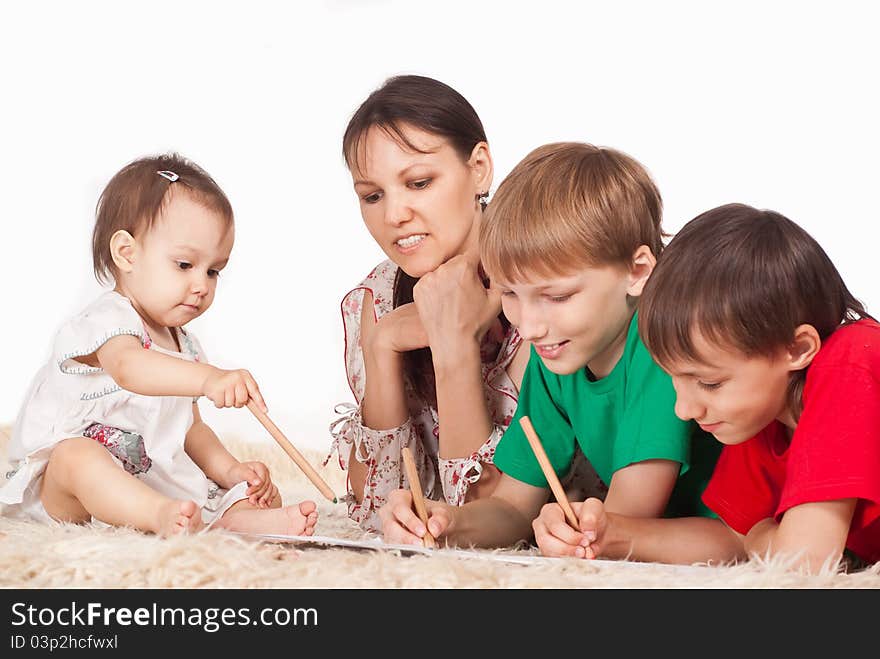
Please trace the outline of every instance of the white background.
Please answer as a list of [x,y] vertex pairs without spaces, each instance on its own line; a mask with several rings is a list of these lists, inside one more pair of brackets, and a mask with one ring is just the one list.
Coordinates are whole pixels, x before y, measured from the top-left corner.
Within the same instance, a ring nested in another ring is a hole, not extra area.
[[[619,148],[639,159],[654,175],[665,201],[665,227],[672,232],[701,211],[734,200],[780,211],[804,226],[826,248],[853,292],[876,314],[880,309],[880,287],[875,276],[880,129],[878,22],[869,2],[614,2],[344,2],[78,2],[3,3],[0,13],[0,191],[2,203],[0,424],[13,422],[29,379],[46,358],[56,327],[101,292],[91,273],[90,237],[96,200],[109,178],[128,160],[147,154],[174,149],[205,167],[228,193],[236,213],[237,241],[213,307],[192,325],[216,365],[249,368],[259,380],[274,421],[301,447],[325,448],[334,402],[352,399],[344,378],[339,300],[384,257],[363,226],[339,148],[347,119],[369,92],[393,74],[416,73],[441,79],[469,98],[484,122],[496,163],[496,184],[530,149],[549,141],[578,140]],[[201,409],[221,436],[266,437],[246,410],[215,410],[208,401]]]

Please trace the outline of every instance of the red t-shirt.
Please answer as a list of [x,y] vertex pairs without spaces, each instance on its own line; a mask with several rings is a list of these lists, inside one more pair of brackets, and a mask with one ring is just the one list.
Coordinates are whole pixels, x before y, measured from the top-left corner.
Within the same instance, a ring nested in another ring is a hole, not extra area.
[[754,524],[770,516],[779,520],[785,511],[800,504],[851,498],[858,499],[846,544],[847,548],[864,560],[874,562],[880,560],[880,323],[867,319],[839,328],[824,343],[808,370],[803,395],[803,412],[789,444],[783,424],[775,421],[753,438],[738,445],[725,446],[703,496],[703,502],[737,532],[747,534]]

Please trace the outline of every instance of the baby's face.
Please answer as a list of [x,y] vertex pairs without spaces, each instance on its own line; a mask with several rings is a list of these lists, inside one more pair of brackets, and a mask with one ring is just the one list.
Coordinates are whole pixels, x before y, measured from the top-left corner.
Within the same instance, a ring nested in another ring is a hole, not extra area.
[[126,285],[135,307],[153,323],[165,327],[180,327],[204,313],[212,304],[220,272],[228,262],[234,240],[234,230],[220,215],[204,206],[187,194],[178,192],[171,195],[163,211],[149,231],[136,237],[138,241],[137,257]]

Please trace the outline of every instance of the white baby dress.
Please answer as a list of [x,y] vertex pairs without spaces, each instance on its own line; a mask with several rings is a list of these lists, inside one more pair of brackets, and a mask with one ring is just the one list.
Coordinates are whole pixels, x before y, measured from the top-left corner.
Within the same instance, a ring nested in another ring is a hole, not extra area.
[[228,491],[219,489],[184,451],[185,436],[193,422],[193,398],[174,396],[146,396],[123,390],[103,369],[78,362],[76,358],[94,353],[107,340],[120,335],[136,336],[145,348],[190,361],[206,361],[194,335],[181,329],[176,330],[181,353],[165,350],[152,342],[141,319],[127,298],[114,291],[108,291],[60,328],[56,336],[50,360],[37,374],[31,384],[14,426],[8,453],[12,470],[0,476],[0,503],[7,504],[4,514],[48,520],[48,516],[40,501],[40,485],[51,451],[57,443],[68,438],[82,436],[97,423],[142,438],[145,453],[136,477],[155,490],[171,498],[191,500],[201,507],[203,521],[210,525],[237,501],[245,498],[246,483],[239,483]]

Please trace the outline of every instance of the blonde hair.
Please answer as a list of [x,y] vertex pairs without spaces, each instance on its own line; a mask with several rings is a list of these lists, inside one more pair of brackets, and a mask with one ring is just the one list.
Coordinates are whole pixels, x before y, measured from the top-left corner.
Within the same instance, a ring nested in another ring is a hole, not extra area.
[[585,143],[566,142],[543,145],[529,153],[502,182],[483,216],[480,240],[481,262],[488,275],[511,281],[522,281],[530,275],[547,276],[566,274],[579,268],[603,265],[629,265],[636,248],[646,244],[657,257],[662,249],[664,233],[661,227],[662,203],[660,193],[647,171],[635,160],[622,152]]

